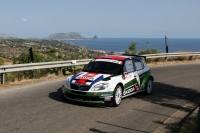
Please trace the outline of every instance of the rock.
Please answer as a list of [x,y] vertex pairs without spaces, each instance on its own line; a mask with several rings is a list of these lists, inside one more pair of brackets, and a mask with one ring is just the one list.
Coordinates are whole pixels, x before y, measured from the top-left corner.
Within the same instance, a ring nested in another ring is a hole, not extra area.
[[92,39],[98,40],[99,39],[97,35],[95,35]]

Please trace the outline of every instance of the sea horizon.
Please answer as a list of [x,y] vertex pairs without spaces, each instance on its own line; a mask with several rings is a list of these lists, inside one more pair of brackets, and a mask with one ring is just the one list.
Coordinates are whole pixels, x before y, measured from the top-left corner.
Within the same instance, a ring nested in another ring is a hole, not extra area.
[[[76,46],[87,46],[85,47],[91,50],[102,50],[108,52],[114,51],[115,52],[123,52],[128,49],[129,45],[131,42],[135,42],[136,44],[136,48],[137,52],[141,51],[142,50],[150,49],[154,48],[160,50],[161,52],[165,52],[166,42],[165,43],[165,38],[102,38],[98,39],[86,38],[87,39],[79,40],[60,40],[63,42],[70,42],[74,44]],[[167,44],[169,48],[169,52],[181,52],[185,51],[190,52],[195,52],[200,51],[200,38],[167,38]],[[149,44],[148,46],[148,42],[150,42]]]

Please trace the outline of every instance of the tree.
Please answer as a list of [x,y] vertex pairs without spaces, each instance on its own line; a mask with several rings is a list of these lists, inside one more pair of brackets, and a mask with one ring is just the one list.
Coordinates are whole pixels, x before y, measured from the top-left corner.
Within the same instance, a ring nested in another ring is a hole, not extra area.
[[129,45],[129,46],[128,50],[125,50],[125,54],[130,55],[135,55],[136,53],[136,43],[135,42],[131,42]]

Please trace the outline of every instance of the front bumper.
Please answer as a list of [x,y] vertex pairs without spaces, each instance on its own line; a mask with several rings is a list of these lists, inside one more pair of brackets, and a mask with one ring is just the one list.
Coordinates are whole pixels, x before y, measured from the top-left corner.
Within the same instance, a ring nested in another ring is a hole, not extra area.
[[62,92],[64,97],[69,100],[72,101],[85,103],[94,104],[106,104],[111,102],[113,96],[113,92],[87,92],[77,91],[66,89],[64,86],[62,90]]

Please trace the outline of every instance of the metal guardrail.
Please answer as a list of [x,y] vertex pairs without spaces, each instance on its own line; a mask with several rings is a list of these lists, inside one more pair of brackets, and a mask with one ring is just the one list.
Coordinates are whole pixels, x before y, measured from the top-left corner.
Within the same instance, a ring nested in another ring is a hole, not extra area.
[[180,52],[176,53],[167,53],[153,54],[147,54],[142,56],[146,56],[147,59],[152,58],[158,58],[169,57],[173,57],[188,56],[196,56],[200,55],[200,52]]
[[50,62],[34,63],[20,64],[8,65],[0,66],[0,73],[16,72],[19,71],[34,70],[38,69],[53,68],[64,67],[71,66],[80,65],[84,65],[88,63],[88,62],[92,60],[90,59],[86,59],[82,60],[74,60],[64,61]]
[[70,66],[83,65],[88,64],[91,59],[85,59],[83,60],[72,60],[64,61],[50,62],[34,63],[21,64],[7,65],[0,66],[0,72],[1,84],[4,84],[4,79],[5,73],[21,71],[35,70],[49,68],[60,68]]
[[[88,62],[92,60],[93,59],[84,59],[82,60],[73,60],[63,61],[51,62],[33,63],[22,64],[6,65],[0,66],[0,72],[1,84],[4,84],[4,77],[5,73],[21,71],[33,70],[49,68],[60,68],[70,66],[82,65],[86,65]],[[147,59],[155,58],[170,57],[187,56],[196,56],[200,55],[200,52],[181,52],[179,53],[170,53],[152,54],[143,55],[141,56],[146,56]]]

